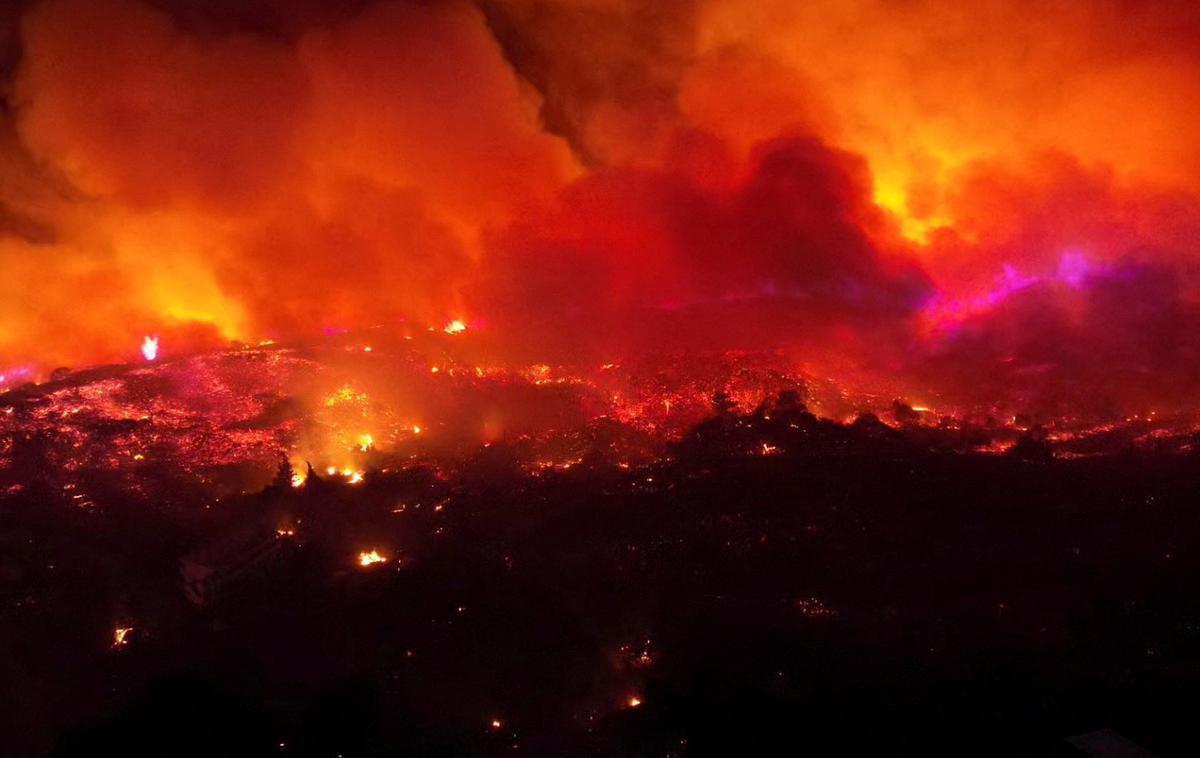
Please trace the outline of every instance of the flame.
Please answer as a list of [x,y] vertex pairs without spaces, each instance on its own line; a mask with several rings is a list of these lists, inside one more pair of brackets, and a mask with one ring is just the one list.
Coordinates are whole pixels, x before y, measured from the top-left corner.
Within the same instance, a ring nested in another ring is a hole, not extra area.
[[455,335],[466,331],[467,326],[463,321],[455,319],[451,321],[445,326],[443,331],[448,334]]
[[368,567],[380,563],[386,562],[387,558],[374,549],[358,553],[358,562],[361,567]]
[[133,627],[116,627],[113,632],[113,647],[121,647],[128,644],[128,635],[133,631]]
[[159,337],[146,336],[143,341],[141,348],[141,352],[145,360],[149,362],[156,360],[159,350]]

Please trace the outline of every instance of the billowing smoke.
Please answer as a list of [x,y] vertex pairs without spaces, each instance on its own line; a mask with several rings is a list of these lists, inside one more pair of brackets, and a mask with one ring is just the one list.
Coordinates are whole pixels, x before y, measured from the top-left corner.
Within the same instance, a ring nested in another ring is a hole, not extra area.
[[0,28],[6,102],[0,133],[0,365],[48,367],[133,358],[144,334],[160,334],[166,352],[364,327],[423,328],[465,318],[500,357],[526,361],[592,358],[667,347],[773,348],[948,400],[1094,410],[1180,406],[1200,388],[1196,255],[1200,237],[1200,141],[1192,134],[1200,108],[1200,10],[1185,2],[1062,3],[847,0],[807,3],[722,0],[368,0],[352,3],[166,0],[32,0],[7,7]]

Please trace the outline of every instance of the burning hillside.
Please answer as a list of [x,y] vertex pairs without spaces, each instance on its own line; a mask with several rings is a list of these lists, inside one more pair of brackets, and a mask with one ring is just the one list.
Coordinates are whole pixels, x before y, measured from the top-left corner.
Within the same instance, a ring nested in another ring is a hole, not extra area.
[[57,374],[44,383],[27,382],[0,396],[0,484],[15,495],[37,480],[68,493],[82,508],[95,505],[95,491],[106,491],[185,502],[258,489],[271,482],[282,463],[295,470],[294,486],[302,486],[309,470],[357,483],[369,474],[433,465],[453,472],[493,445],[511,449],[528,471],[570,467],[583,461],[637,468],[670,456],[669,449],[714,413],[766,415],[786,396],[838,426],[877,416],[918,444],[964,452],[1002,453],[1030,433],[1061,457],[1113,453],[1137,447],[1188,453],[1197,427],[1192,416],[1149,413],[1141,415],[1037,415],[996,405],[988,413],[945,405],[932,407],[879,394],[847,392],[841,384],[811,375],[779,353],[681,353],[618,364],[499,367],[471,364],[461,342],[436,334],[396,341],[345,335],[307,347],[268,344],[162,359]]

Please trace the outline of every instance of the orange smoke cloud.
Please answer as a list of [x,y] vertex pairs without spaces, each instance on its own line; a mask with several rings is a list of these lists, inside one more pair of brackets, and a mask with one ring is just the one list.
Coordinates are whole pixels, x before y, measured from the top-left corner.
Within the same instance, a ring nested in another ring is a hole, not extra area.
[[[543,202],[579,170],[564,142],[539,128],[537,93],[513,72],[477,10],[466,4],[377,4],[332,25],[307,28],[294,40],[247,33],[208,34],[186,30],[165,10],[130,0],[51,0],[33,5],[21,21],[23,52],[14,78],[15,136],[9,150],[13,162],[39,167],[48,200],[21,212],[31,228],[52,230],[37,240],[18,233],[4,236],[5,256],[24,266],[7,279],[6,335],[0,349],[9,359],[42,361],[107,360],[129,352],[130,339],[153,325],[169,334],[192,324],[208,325],[209,340],[382,323],[407,315],[441,320],[454,298],[484,229],[505,222],[527,203]],[[76,341],[81,312],[97,331]]]
[[318,3],[203,4],[187,0],[39,0],[9,12],[19,45],[5,47],[8,104],[0,136],[0,262],[0,360],[42,366],[130,358],[144,334],[161,334],[165,350],[410,321],[432,326],[469,315],[507,355],[601,352],[659,344],[800,347],[953,394],[1001,376],[991,395],[1041,384],[1153,401],[1150,377],[1170,374],[1164,396],[1182,397],[1195,385],[1189,373],[1167,370],[1195,351],[1185,329],[1197,298],[1193,261],[1200,223],[1200,142],[1189,134],[1200,109],[1200,10],[1184,2],[1069,3],[831,0],[817,3],[599,0],[365,0],[334,10]]

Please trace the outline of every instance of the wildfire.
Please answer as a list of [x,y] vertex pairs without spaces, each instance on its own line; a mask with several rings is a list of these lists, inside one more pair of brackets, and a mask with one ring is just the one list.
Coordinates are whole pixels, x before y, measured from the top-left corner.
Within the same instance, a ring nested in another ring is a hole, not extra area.
[[[4,354],[31,354],[38,371],[132,354],[123,319],[171,318],[170,358],[235,339],[262,347],[288,343],[320,327],[345,350],[381,363],[396,352],[393,342],[485,331],[502,347],[523,342],[520,360],[557,362],[575,345],[613,337],[587,357],[606,370],[648,345],[732,349],[780,348],[799,330],[832,365],[859,366],[939,391],[972,389],[979,377],[1019,383],[1043,374],[1037,365],[996,373],[1028,336],[983,328],[997,310],[1024,308],[1017,292],[1082,300],[1067,311],[1088,322],[1045,331],[1112,351],[1068,370],[1086,378],[1121,372],[1121,355],[1192,355],[1190,330],[1121,321],[1155,291],[1146,273],[1114,264],[1135,250],[1154,275],[1187,282],[1188,261],[1170,242],[1195,237],[1194,201],[1197,143],[1189,130],[1200,84],[1177,64],[1173,17],[1112,2],[1084,13],[1065,2],[1032,17],[1015,3],[791,3],[747,15],[741,2],[702,3],[677,46],[644,45],[676,34],[614,34],[602,45],[575,44],[592,19],[629,20],[620,3],[570,3],[546,16],[515,11],[521,2],[494,3],[505,24],[440,3],[418,24],[412,4],[388,4],[376,23],[341,25],[339,14],[298,13],[291,28],[304,55],[284,55],[267,78],[253,46],[226,51],[188,24],[161,24],[135,35],[138,2],[89,17],[90,0],[63,4],[21,3],[12,20],[28,33],[4,77],[23,102],[13,150],[37,158],[28,178],[6,163],[3,204],[55,231],[6,280]],[[527,107],[522,68],[500,53],[520,39],[523,58],[547,62],[544,111],[573,114],[570,140]],[[1195,397],[1195,377],[1168,361],[1137,371],[1133,389]],[[300,220],[278,244],[278,208],[309,208],[315,197],[321,231],[354,230],[356,266],[344,266],[345,248]],[[474,86],[445,96],[424,85],[466,39],[477,54],[454,56]],[[367,62],[372,33],[403,41],[428,29],[429,45],[410,44],[412,59]],[[941,326],[955,327],[969,315],[979,355],[949,354]],[[76,309],[89,314],[88,338],[47,346]],[[427,351],[419,362],[442,379],[463,375],[455,358]],[[1089,283],[1108,276],[1116,286],[1112,307],[1087,307]],[[628,60],[640,63],[618,86],[596,87],[595,72],[625,71]],[[703,318],[641,319],[646,308],[692,309]],[[311,82],[303,108],[296,105],[275,82]],[[537,17],[537,33],[495,35],[495,27]],[[140,348],[146,362],[162,357],[158,336],[146,336]],[[699,177],[694,168],[721,154],[721,176]],[[1173,296],[1164,314],[1190,312],[1195,299]],[[236,224],[213,223],[215,209],[238,209]],[[674,416],[684,399],[659,398],[658,406]],[[1015,272],[996,293],[988,282],[1006,269]],[[17,191],[41,180],[62,193]],[[641,20],[652,27],[675,19],[666,12]],[[145,130],[122,129],[130,108]],[[117,298],[94,282],[122,282]],[[311,272],[339,271],[338,287]],[[685,135],[704,135],[704,147],[679,141]],[[572,255],[549,255],[568,237]],[[794,249],[806,249],[805,266],[789,259]],[[421,112],[413,124],[392,115]],[[462,129],[463,112],[479,122]]]
[[375,549],[358,553],[358,562],[361,567],[368,567],[380,563],[386,562],[387,558]]
[[368,433],[365,433],[358,436],[358,447],[361,452],[366,452],[372,449],[374,445],[374,439],[372,435]]
[[348,467],[339,470],[338,467],[330,466],[324,469],[329,476],[335,476],[339,475],[349,484],[358,484],[364,480],[364,473]]
[[145,360],[149,362],[156,360],[159,350],[159,338],[156,336],[146,336],[143,341],[141,348],[141,352]]

